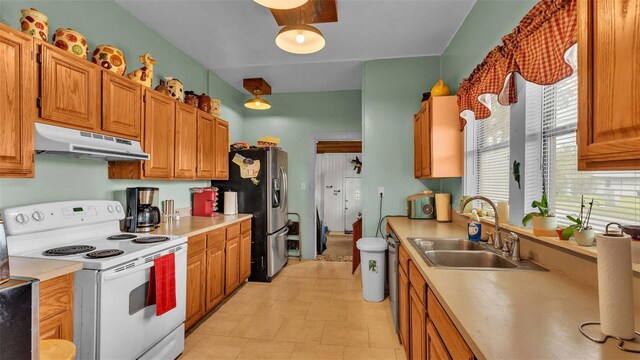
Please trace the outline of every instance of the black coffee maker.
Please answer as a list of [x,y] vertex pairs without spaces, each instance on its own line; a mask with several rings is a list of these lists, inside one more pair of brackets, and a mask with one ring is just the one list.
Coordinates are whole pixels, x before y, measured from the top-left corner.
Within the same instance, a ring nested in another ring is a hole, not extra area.
[[157,204],[159,189],[151,187],[126,188],[127,210],[127,215],[124,230],[126,232],[148,232],[152,231],[158,227],[160,222],[160,211],[158,207],[153,204]]

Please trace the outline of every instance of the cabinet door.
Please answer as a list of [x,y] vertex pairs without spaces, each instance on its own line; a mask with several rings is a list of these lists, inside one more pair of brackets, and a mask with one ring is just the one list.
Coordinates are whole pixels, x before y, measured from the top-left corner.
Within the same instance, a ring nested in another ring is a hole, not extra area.
[[48,44],[41,44],[41,118],[46,122],[58,125],[81,129],[95,131],[100,128],[100,104],[101,100],[100,91],[101,71],[99,67],[92,63],[64,52]]
[[40,322],[39,330],[40,340],[53,339],[59,339],[73,341],[73,312],[67,312],[65,313],[59,314]]
[[421,145],[422,147],[421,141],[422,133],[421,128],[420,113],[414,115],[414,177],[419,178],[422,176],[422,159],[421,161],[422,154]]
[[216,120],[215,142],[215,148],[216,180],[228,180],[229,176],[229,127],[227,122],[219,119]]
[[207,255],[205,251],[190,257],[187,259],[187,276],[186,299],[186,310],[185,327],[188,329],[199,321],[205,315],[205,295]]
[[40,297],[39,302],[40,322],[39,326],[41,339],[61,339],[73,341],[73,293],[74,285],[73,274],[68,274],[44,281],[40,285]]
[[0,24],[0,68],[2,72],[0,91],[0,133],[2,137],[0,144],[0,177],[33,177],[34,162],[33,157],[34,152],[33,125],[35,101],[34,63],[31,59],[33,44],[32,37],[27,36]]
[[410,289],[409,280],[407,274],[400,268],[398,272],[399,274],[399,293],[398,300],[399,322],[400,339],[403,345],[407,359],[410,359],[410,338],[409,334],[410,326],[410,297],[409,293]]
[[223,300],[225,296],[225,265],[226,261],[225,256],[225,247],[224,245],[207,249],[207,279],[206,310],[207,312],[211,310]]
[[225,291],[226,295],[227,295],[234,291],[239,285],[239,237],[235,237],[231,239],[227,239],[226,246],[226,256],[225,287]]
[[197,145],[196,138],[196,129],[197,125],[196,116],[197,111],[193,106],[179,103],[176,105],[175,126],[175,154],[174,177],[181,179],[191,179],[195,178],[196,159],[196,149]]
[[427,333],[427,358],[430,360],[451,360],[451,357],[448,352],[445,346],[430,319],[427,319],[427,325],[426,329]]
[[421,127],[420,125],[421,133],[421,176],[426,177],[431,176],[431,110],[430,106],[431,102],[429,101],[423,103],[423,110],[420,117]]
[[141,126],[143,114],[143,91],[142,86],[126,79],[110,71],[104,70],[102,73],[102,130],[114,135],[140,141],[141,137]]
[[198,112],[197,127],[197,166],[196,177],[200,179],[214,179],[216,170],[215,165],[216,160],[214,156],[215,150],[215,141],[216,119],[212,116],[201,111]]
[[640,30],[640,0],[586,0],[578,2],[578,61],[580,65],[578,71],[578,152],[578,170],[623,170],[640,169],[640,106],[638,102],[640,98]]
[[239,268],[239,281],[242,282],[250,276],[251,270],[251,232],[241,233],[240,243]]
[[413,287],[411,287],[410,292],[410,360],[426,360],[426,355],[426,310],[420,298]]
[[151,159],[144,162],[143,166],[145,178],[151,178],[168,179],[172,177],[173,173],[174,157],[174,137],[175,115],[175,104],[174,99],[151,90],[146,90],[145,130],[144,139],[144,150],[151,154]]

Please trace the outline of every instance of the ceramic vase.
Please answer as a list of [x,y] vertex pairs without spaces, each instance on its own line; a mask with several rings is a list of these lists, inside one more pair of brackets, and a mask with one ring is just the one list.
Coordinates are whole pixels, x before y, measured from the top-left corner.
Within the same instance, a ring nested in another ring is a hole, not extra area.
[[218,99],[211,99],[211,105],[210,114],[214,116],[219,117],[221,114],[221,101]]
[[72,29],[68,28],[58,28],[53,36],[52,40],[54,45],[59,48],[69,52],[75,55],[87,60],[89,51],[86,40],[84,36],[78,32]]
[[533,231],[534,235],[539,236],[544,236],[553,237],[557,236],[556,230],[557,228],[557,219],[555,216],[551,216],[545,217],[537,216],[533,218]]
[[167,87],[169,91],[169,95],[173,98],[181,102],[184,102],[185,97],[183,84],[177,79],[172,77],[164,77],[167,81]]
[[32,36],[40,39],[46,42],[48,41],[48,20],[47,16],[33,8],[28,9],[22,9],[21,11],[22,15],[20,20],[22,32],[28,34]]
[[192,91],[186,91],[185,93],[185,97],[184,102],[185,104],[193,106],[194,108],[198,108],[198,96]]
[[202,94],[198,96],[198,108],[203,111],[209,113],[211,109],[211,99],[207,94],[203,93]]
[[159,84],[159,85],[155,87],[155,90],[165,95],[170,96],[170,92],[166,85],[166,81],[164,79],[160,79]]
[[92,55],[92,62],[101,66],[120,75],[124,75],[126,71],[126,60],[121,50],[111,45],[102,44],[97,46]]
[[594,242],[595,238],[595,234],[594,230],[590,227],[582,230],[576,230],[573,235],[572,237],[576,242],[578,245],[583,246],[592,246]]

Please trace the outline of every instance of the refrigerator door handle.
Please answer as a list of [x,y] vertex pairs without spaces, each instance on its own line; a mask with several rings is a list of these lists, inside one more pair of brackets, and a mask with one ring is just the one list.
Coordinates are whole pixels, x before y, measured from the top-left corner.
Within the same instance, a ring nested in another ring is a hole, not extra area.
[[287,203],[288,197],[288,176],[286,171],[283,166],[282,168],[281,166],[280,170],[282,182],[282,191],[281,198],[282,200],[280,206],[283,211]]

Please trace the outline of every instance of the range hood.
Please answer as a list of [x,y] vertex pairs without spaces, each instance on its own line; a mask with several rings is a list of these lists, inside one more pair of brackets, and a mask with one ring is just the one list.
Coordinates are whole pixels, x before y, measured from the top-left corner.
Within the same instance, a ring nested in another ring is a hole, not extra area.
[[85,159],[116,161],[149,160],[151,155],[143,152],[140,143],[136,141],[112,136],[49,125],[40,123],[35,123],[35,149],[37,154],[44,154],[57,155]]

